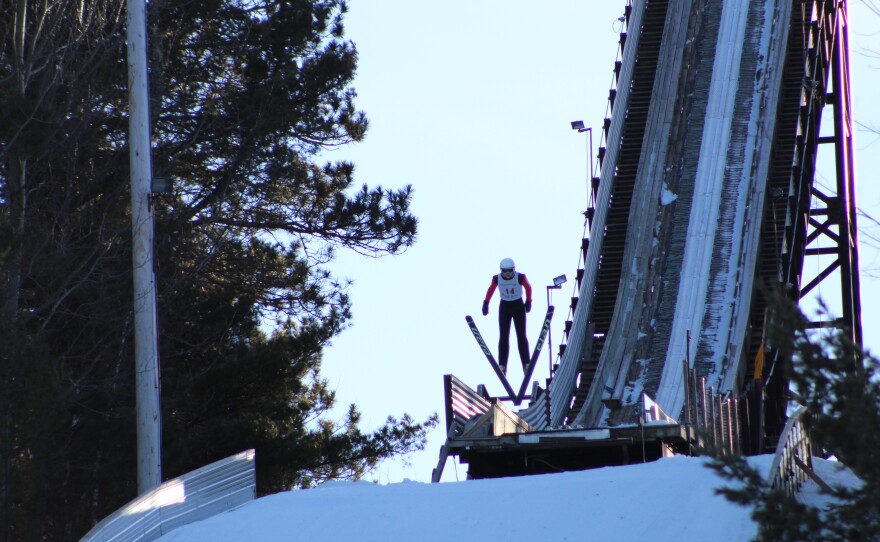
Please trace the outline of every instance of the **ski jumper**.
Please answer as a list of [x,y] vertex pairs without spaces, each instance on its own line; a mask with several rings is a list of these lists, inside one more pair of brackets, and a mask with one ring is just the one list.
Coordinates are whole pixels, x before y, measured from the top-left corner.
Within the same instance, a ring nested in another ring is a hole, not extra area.
[[526,299],[530,304],[532,296],[532,289],[525,275],[515,271],[510,279],[506,279],[500,274],[494,276],[485,297],[485,303],[489,302],[495,290],[499,289],[501,300],[499,306],[499,334],[498,361],[499,365],[506,370],[509,353],[509,340],[511,320],[513,321],[519,354],[524,368],[529,366],[529,346],[526,334],[526,311],[522,296],[523,289],[526,294]]

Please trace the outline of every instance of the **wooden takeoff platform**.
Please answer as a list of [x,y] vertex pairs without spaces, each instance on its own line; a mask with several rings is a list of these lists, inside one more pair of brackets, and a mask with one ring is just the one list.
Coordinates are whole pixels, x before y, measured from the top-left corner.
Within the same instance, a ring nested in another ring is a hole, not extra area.
[[446,400],[447,440],[441,450],[438,465],[432,476],[434,483],[439,481],[448,456],[457,456],[460,462],[469,465],[467,478],[476,479],[541,474],[651,461],[678,453],[689,454],[688,429],[655,408],[645,409],[640,424],[608,428],[538,430],[505,405],[500,398],[488,397],[471,389],[453,375],[446,375],[444,379]]
[[448,453],[459,457],[459,461],[469,465],[467,477],[479,479],[562,472],[651,461],[678,453],[687,453],[687,439],[684,429],[678,424],[666,424],[597,429],[586,429],[506,434],[494,436],[453,438],[447,442]]

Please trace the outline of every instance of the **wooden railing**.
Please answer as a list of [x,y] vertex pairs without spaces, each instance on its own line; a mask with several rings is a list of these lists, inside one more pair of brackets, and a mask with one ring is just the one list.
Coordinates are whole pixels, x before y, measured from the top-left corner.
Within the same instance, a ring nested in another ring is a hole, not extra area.
[[685,405],[680,420],[692,433],[688,438],[716,454],[740,454],[742,449],[741,444],[741,426],[739,414],[739,400],[728,393],[716,392],[711,386],[707,387],[706,377],[697,377],[694,369],[689,369],[686,360],[684,366]]
[[769,475],[769,480],[773,487],[783,489],[787,494],[794,496],[806,480],[812,471],[812,447],[808,427],[808,413],[806,407],[801,407],[789,417],[778,442],[774,458]]

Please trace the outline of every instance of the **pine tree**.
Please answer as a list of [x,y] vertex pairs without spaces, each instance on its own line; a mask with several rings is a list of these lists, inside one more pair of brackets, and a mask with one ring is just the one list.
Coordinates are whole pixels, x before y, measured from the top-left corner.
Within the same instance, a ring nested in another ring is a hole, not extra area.
[[855,344],[843,333],[831,331],[817,337],[810,333],[808,321],[793,303],[778,296],[772,307],[770,338],[785,359],[791,359],[790,381],[810,413],[811,438],[819,442],[829,456],[834,456],[864,483],[858,488],[832,487],[836,504],[826,510],[819,510],[803,504],[772,487],[740,457],[729,456],[716,458],[711,465],[726,479],[738,481],[737,487],[718,490],[730,500],[753,508],[753,517],[759,525],[758,541],[831,541],[880,540],[880,380],[877,373],[878,360]]
[[[421,449],[437,417],[419,423],[404,414],[371,431],[362,430],[356,406],[337,422],[327,415],[336,398],[320,374],[321,350],[350,323],[352,312],[346,286],[324,267],[338,249],[355,250],[367,256],[401,253],[414,242],[418,223],[410,211],[412,187],[390,190],[355,185],[353,164],[321,161],[322,150],[362,140],[369,123],[354,104],[355,45],[343,38],[343,0],[208,0],[201,2],[150,2],[148,10],[154,175],[174,178],[175,193],[154,198],[162,385],[164,477],[172,477],[247,448],[256,447],[259,492],[314,485],[328,479],[361,477],[383,459]],[[6,539],[72,540],[136,494],[132,305],[124,16],[124,0],[40,3],[18,0],[0,5],[0,93],[5,117],[0,126],[0,428],[0,514]]]

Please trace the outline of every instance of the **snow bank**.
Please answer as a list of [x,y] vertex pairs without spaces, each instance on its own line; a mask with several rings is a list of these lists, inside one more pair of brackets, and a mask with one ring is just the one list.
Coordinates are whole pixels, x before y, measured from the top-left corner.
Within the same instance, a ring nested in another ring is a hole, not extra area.
[[723,483],[700,459],[678,456],[651,463],[548,475],[437,484],[403,483],[382,486],[368,483],[336,484],[311,490],[287,492],[261,498],[236,510],[180,528],[159,539],[163,542],[308,540],[313,541],[411,541],[428,542],[504,540],[513,541],[613,540],[618,541],[650,540],[683,542],[716,539],[721,532],[725,541],[747,541],[757,532],[748,510],[732,504],[713,492]]

